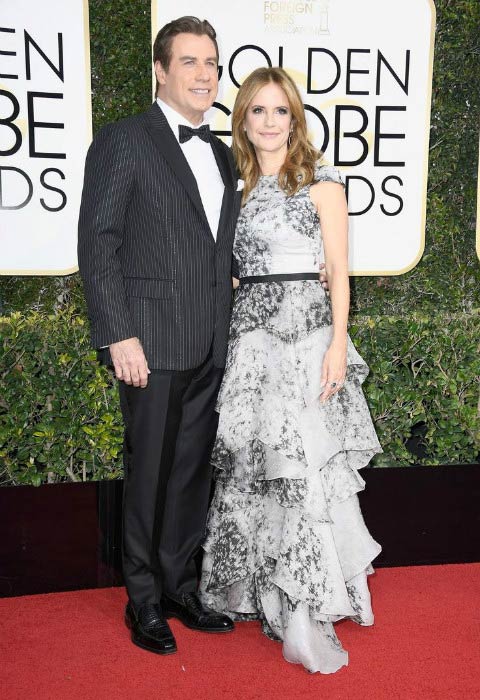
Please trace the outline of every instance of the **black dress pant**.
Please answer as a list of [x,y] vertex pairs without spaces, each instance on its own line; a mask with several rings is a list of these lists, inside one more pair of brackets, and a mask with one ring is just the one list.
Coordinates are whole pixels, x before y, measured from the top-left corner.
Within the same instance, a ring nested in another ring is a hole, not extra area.
[[162,592],[176,599],[184,592],[194,592],[197,587],[197,575],[194,557],[204,537],[211,481],[210,455],[216,433],[218,417],[214,409],[222,374],[209,356],[199,368],[185,371],[152,370],[145,389],[119,383],[120,400],[125,426],[124,455],[123,556],[123,571],[129,598],[135,604],[159,602]]

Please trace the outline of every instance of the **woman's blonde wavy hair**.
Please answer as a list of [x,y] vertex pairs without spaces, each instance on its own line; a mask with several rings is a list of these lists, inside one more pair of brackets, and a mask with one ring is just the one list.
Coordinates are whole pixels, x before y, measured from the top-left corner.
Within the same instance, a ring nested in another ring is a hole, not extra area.
[[244,181],[243,204],[260,177],[260,170],[254,148],[247,136],[244,126],[247,110],[257,92],[267,84],[274,83],[284,91],[287,97],[292,116],[292,127],[291,140],[285,160],[279,172],[279,185],[289,196],[294,194],[300,189],[314,180],[315,165],[322,155],[308,140],[304,106],[299,92],[294,82],[281,67],[262,68],[255,69],[244,81],[237,94],[232,116],[232,149],[240,175]]

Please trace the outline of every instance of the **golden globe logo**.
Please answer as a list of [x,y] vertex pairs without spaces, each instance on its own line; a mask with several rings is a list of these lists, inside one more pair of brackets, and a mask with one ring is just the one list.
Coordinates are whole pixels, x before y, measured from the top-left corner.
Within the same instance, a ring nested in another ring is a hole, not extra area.
[[[307,0],[303,2],[284,0],[245,0],[241,3],[231,3],[226,13],[223,0],[210,0],[208,17],[217,31],[222,67],[217,101],[208,116],[214,130],[229,142],[231,112],[239,85],[252,70],[260,66],[283,66],[295,80],[303,97],[311,139],[318,148],[325,150],[325,161],[340,168],[347,188],[350,218],[350,270],[352,274],[399,274],[412,268],[420,259],[424,246],[430,103],[435,10],[432,0],[334,0]],[[171,18],[168,7],[154,0],[152,4],[153,34]],[[194,0],[176,0],[176,15],[196,14],[198,9]]]
[[[35,82],[35,69],[32,54],[36,54],[52,74],[55,83],[58,83],[57,92],[27,89],[22,97],[14,87],[0,89],[2,109],[0,115],[0,156],[6,159],[16,155],[22,147],[28,150],[28,158],[46,161],[66,159],[66,153],[62,151],[62,144],[54,151],[45,150],[38,144],[42,139],[41,130],[64,130],[64,123],[59,121],[47,121],[37,115],[45,111],[45,101],[54,102],[50,111],[62,113],[61,101],[63,100],[64,64],[63,33],[56,33],[57,47],[55,56],[34,39],[26,29],[20,30],[14,27],[0,27],[0,40],[9,35],[22,34],[22,53],[18,54],[16,50],[5,50],[1,53],[12,58],[6,65],[12,73],[0,73],[0,80],[17,81],[23,72],[27,82]],[[34,192],[34,184],[29,173],[22,168],[11,165],[0,165],[0,210],[17,210],[26,207],[32,199]],[[61,168],[49,166],[42,170],[35,185],[43,189],[42,195],[38,195],[40,205],[46,210],[52,212],[62,211],[67,202],[67,197],[60,185],[65,176]],[[20,99],[27,105],[26,129],[22,131],[17,122],[20,112]]]
[[77,269],[76,245],[78,213],[82,188],[85,154],[91,139],[91,110],[88,17],[88,3],[84,0],[43,0],[39,3],[21,1],[3,4],[0,25],[0,212],[2,219],[2,249],[0,274],[69,274]]

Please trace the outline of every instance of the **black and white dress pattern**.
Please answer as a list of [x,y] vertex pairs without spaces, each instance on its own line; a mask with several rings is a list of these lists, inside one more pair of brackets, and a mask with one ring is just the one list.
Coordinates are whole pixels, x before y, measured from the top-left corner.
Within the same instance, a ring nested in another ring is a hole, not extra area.
[[[341,391],[322,404],[319,399],[322,361],[332,336],[330,299],[318,281],[245,283],[235,293],[226,370],[218,398],[219,426],[213,454],[216,488],[208,519],[200,594],[206,604],[238,620],[261,619],[265,635],[283,642],[283,653],[288,662],[301,663],[311,672],[333,673],[349,661],[334,631],[333,622],[347,617],[362,625],[374,624],[366,575],[372,572],[371,563],[381,549],[368,533],[359,508],[357,493],[365,487],[359,471],[381,450],[361,388],[369,369],[348,339],[347,381]],[[242,209],[237,225],[234,253],[239,263],[240,276],[318,271],[323,258],[319,219],[307,186],[290,198],[282,191],[275,176],[262,176]],[[337,169],[321,165],[316,172],[316,180],[342,182]]]

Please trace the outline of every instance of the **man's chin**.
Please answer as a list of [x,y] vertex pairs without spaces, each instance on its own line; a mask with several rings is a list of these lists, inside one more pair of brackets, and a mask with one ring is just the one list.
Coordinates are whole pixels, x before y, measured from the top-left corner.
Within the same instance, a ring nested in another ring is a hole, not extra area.
[[213,105],[213,101],[209,100],[202,100],[204,101],[199,101],[195,103],[196,104],[191,106],[194,107],[194,110],[197,114],[197,116],[201,116],[201,118],[203,118],[203,114],[209,110],[212,106]]

